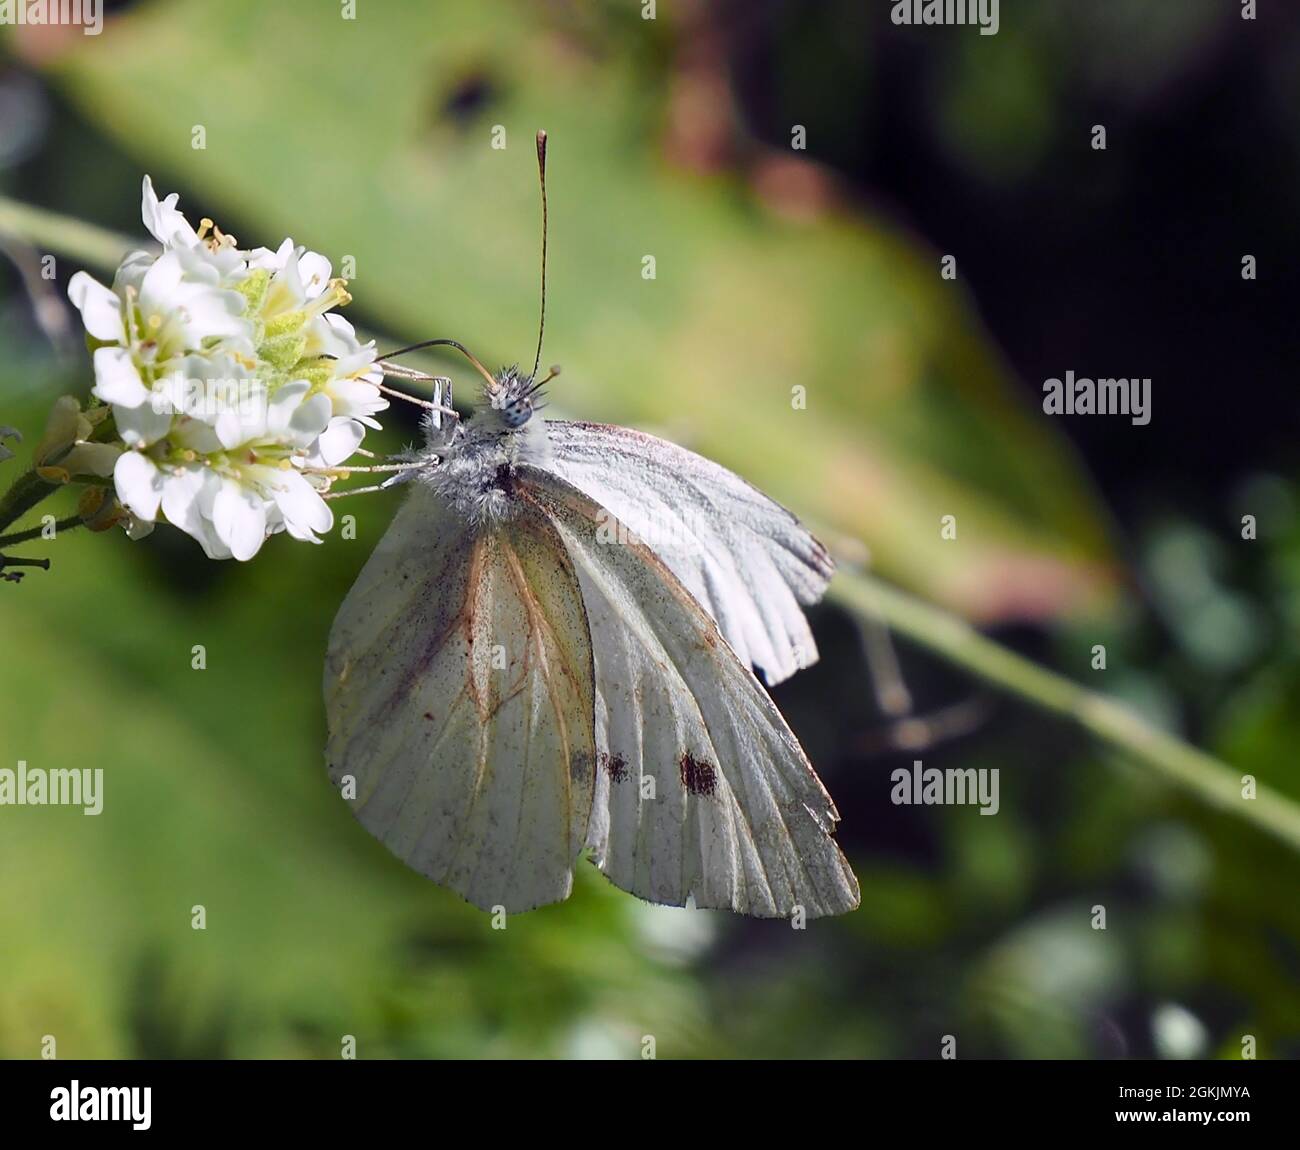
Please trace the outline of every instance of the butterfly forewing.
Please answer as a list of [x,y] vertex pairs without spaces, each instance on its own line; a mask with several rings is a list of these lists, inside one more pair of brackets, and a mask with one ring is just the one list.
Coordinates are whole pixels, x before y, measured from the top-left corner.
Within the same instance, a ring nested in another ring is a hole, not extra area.
[[726,468],[667,441],[627,428],[586,422],[547,421],[552,469],[584,492],[653,550],[713,619],[746,666],[756,666],[769,686],[780,682],[817,660],[816,645],[801,606],[819,601],[834,569],[826,551],[792,514]]
[[342,606],[330,637],[325,689],[330,738],[326,756],[336,785],[355,778],[354,810],[361,822],[405,863],[481,907],[520,911],[568,897],[573,863],[584,841],[593,799],[595,757],[593,659],[580,585],[565,548],[546,516],[526,502],[508,524],[481,531],[442,507],[431,493],[416,487]]
[[551,518],[576,570],[592,635],[596,688],[597,791],[588,837],[597,864],[616,885],[650,901],[682,906],[692,894],[697,906],[725,908],[756,916],[789,916],[801,907],[809,917],[848,911],[858,904],[857,880],[831,836],[838,815],[796,740],[763,688],[722,638],[716,625],[669,567],[644,544],[602,531],[609,513],[579,489],[547,471],[521,465],[517,490]]

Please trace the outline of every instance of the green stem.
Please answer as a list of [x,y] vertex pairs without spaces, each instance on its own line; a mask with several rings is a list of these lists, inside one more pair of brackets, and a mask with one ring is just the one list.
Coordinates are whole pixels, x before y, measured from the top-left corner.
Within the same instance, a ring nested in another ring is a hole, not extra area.
[[50,560],[46,558],[13,557],[0,554],[0,571],[7,567],[28,567],[48,570],[50,566]]
[[57,485],[49,484],[38,476],[33,469],[19,475],[0,499],[0,530],[8,526],[57,489]]
[[1254,799],[1243,798],[1241,772],[1154,726],[1117,701],[1087,689],[1008,650],[983,635],[966,622],[863,573],[841,569],[831,584],[831,596],[859,615],[881,619],[896,632],[999,689],[1059,717],[1207,803],[1242,818],[1278,837],[1293,849],[1300,850],[1300,806],[1282,794],[1257,784]]
[[65,216],[0,196],[0,233],[19,239],[38,248],[73,257],[89,265],[106,270],[115,269],[129,251],[141,249],[145,245],[130,238],[71,217]]
[[[43,525],[9,535],[0,537],[0,548],[35,539],[44,535],[47,528]],[[55,536],[74,529],[84,525],[84,520],[78,515],[74,515],[55,522],[54,527]]]

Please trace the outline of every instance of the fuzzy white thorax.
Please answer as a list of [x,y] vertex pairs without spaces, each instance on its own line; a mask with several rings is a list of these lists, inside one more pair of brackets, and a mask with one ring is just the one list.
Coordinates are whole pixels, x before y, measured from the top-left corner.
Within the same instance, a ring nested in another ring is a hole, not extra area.
[[509,416],[499,396],[484,395],[466,422],[456,425],[448,440],[446,432],[430,428],[428,445],[423,455],[429,462],[416,473],[416,480],[430,489],[458,515],[482,527],[508,520],[514,514],[513,469],[520,462],[542,467],[549,465],[550,451],[545,421],[530,412],[522,424],[511,425],[518,415]]

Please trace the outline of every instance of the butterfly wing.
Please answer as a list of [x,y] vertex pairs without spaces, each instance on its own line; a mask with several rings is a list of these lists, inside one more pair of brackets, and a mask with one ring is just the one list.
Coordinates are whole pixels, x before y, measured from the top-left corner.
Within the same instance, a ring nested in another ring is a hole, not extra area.
[[484,909],[521,911],[568,897],[573,864],[584,843],[594,787],[593,660],[582,597],[572,564],[552,525],[528,504],[498,530],[478,531],[443,507],[432,493],[417,485],[346,598],[331,631],[325,678],[329,769],[336,786],[355,778],[354,812],[366,828],[408,865]]
[[717,626],[664,561],[642,543],[601,541],[608,514],[586,494],[550,472],[521,465],[516,489],[548,516],[573,561],[587,613],[595,662],[597,783],[588,841],[598,866],[617,886],[653,902],[682,906],[693,894],[696,906],[724,908],[761,917],[789,916],[801,906],[809,917],[845,912],[858,906],[857,880],[831,836],[838,814],[795,737],[760,684],[721,637]]
[[780,682],[817,660],[816,646],[802,607],[820,600],[834,568],[824,548],[791,513],[727,469],[667,441],[627,428],[583,422],[547,421],[552,470],[586,494],[649,545],[711,617],[745,665],[757,667],[769,686]]

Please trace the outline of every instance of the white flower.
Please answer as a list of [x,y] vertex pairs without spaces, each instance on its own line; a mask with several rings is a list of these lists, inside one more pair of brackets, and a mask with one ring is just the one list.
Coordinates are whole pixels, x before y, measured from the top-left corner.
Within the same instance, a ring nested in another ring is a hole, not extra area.
[[201,357],[227,347],[232,354],[246,355],[251,349],[251,327],[242,314],[246,302],[239,293],[187,278],[178,253],[168,251],[147,266],[133,256],[119,270],[115,290],[108,289],[83,272],[76,273],[69,284],[69,297],[81,312],[88,333],[105,344],[93,352],[96,397],[112,406],[124,441],[133,446],[150,443],[165,434],[172,415],[182,409],[169,400],[189,378],[212,379],[214,371],[228,366],[228,360],[206,368]]
[[226,425],[227,436],[238,430],[239,442],[223,442],[214,428],[196,418],[178,417],[167,440],[146,451],[127,452],[119,459],[113,476],[121,503],[142,520],[155,521],[161,511],[166,520],[195,538],[211,558],[252,559],[268,535],[284,529],[296,539],[318,542],[317,533],[330,530],[334,518],[320,493],[294,465],[322,435],[330,418],[327,400],[309,394],[311,385],[303,381],[283,387],[256,412],[247,413],[243,421]]
[[[247,255],[238,249],[233,237],[224,236],[205,220],[202,234],[193,228],[178,207],[179,195],[173,192],[163,200],[158,199],[149,176],[145,175],[142,182],[142,220],[148,231],[163,245],[164,251],[175,251],[187,272],[196,278],[225,286],[233,285],[246,277],[248,269]],[[211,238],[206,235],[210,227],[213,232]],[[147,257],[148,253],[135,253]]]
[[326,257],[295,245],[291,238],[286,238],[276,251],[260,248],[248,253],[249,270],[264,270],[271,273],[271,284],[267,294],[266,313],[270,317],[301,308],[308,301],[318,298],[331,284],[331,264]]
[[373,417],[390,406],[378,386],[383,377],[382,371],[375,363],[376,354],[374,342],[363,345],[357,340],[353,326],[341,316],[332,313],[319,317],[322,330],[312,329],[322,348],[319,354],[332,357],[332,373],[321,389],[330,398],[335,415],[355,419],[373,429],[381,426]]
[[192,535],[212,558],[250,559],[269,535],[281,531],[312,542],[333,523],[323,496],[333,477],[325,473],[355,453],[378,412],[386,409],[374,344],[361,344],[351,325],[330,310],[351,299],[326,258],[286,240],[276,249],[242,250],[207,219],[194,228],[180,211],[175,193],[160,200],[146,175],[142,188],[142,219],[163,252],[134,252],[123,260],[109,289],[82,272],[73,277],[68,292],[93,340],[94,395],[110,409],[116,436],[96,465],[110,467],[119,501],[130,514],[128,528],[134,538],[163,520]]

